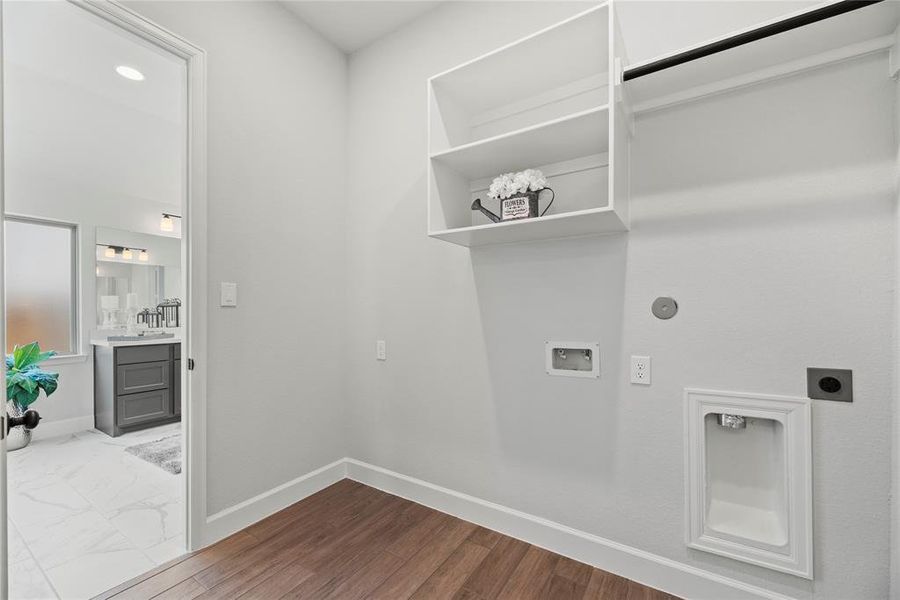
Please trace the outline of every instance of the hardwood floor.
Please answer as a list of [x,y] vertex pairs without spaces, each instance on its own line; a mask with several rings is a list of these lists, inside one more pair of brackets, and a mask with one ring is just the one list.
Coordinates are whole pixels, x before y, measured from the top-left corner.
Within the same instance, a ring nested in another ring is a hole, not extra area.
[[553,599],[559,600],[668,600],[674,597],[473,524],[346,479],[207,548],[181,557],[101,595],[98,599],[133,600],[154,598],[171,600],[206,599],[267,599],[286,598],[384,600],[416,599],[503,600]]

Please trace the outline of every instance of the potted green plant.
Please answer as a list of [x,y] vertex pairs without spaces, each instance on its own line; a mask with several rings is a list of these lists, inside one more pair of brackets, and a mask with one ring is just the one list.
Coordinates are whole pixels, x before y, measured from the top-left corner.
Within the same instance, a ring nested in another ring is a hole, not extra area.
[[[55,355],[55,351],[42,352],[38,343],[34,342],[23,346],[15,346],[12,354],[6,355],[6,370],[7,410],[10,416],[21,416],[38,398],[42,390],[48,397],[57,389],[59,374],[45,371],[38,364]],[[11,451],[27,446],[31,439],[31,431],[22,426],[16,426],[11,429],[7,442],[7,450]]]

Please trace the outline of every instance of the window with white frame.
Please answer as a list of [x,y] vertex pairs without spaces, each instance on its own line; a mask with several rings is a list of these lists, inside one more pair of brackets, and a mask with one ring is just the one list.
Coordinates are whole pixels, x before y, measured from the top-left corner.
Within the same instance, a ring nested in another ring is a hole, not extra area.
[[61,355],[78,354],[76,229],[74,225],[27,218],[7,216],[4,220],[5,233],[6,351],[11,352],[14,346],[37,341],[43,350],[55,350]]

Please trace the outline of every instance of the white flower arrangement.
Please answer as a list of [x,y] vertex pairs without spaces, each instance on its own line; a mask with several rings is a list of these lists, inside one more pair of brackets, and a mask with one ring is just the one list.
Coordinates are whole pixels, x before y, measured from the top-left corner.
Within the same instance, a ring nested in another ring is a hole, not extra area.
[[490,186],[488,196],[494,199],[505,199],[520,193],[524,193],[529,191],[534,192],[538,191],[546,187],[546,179],[540,170],[534,169],[528,169],[524,171],[503,174],[495,178]]

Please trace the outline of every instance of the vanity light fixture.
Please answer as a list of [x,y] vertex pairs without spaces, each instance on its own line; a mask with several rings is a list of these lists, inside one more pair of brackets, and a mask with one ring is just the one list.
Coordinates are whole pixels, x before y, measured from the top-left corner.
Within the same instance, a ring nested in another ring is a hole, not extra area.
[[169,213],[162,213],[162,218],[160,222],[160,229],[165,232],[170,232],[174,230],[174,223],[173,219],[176,218],[181,219],[181,216]]
[[125,65],[118,65],[115,69],[118,74],[123,77],[130,80],[135,81],[142,81],[146,78],[140,71],[132,67]]
[[96,245],[104,248],[103,255],[107,258],[115,258],[119,255],[122,260],[133,260],[134,256],[134,252],[139,252],[138,259],[141,262],[149,262],[149,252],[146,248],[130,247],[126,247],[114,245],[102,244],[98,244]]

